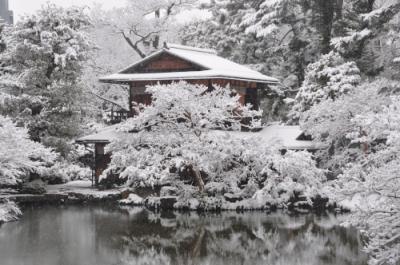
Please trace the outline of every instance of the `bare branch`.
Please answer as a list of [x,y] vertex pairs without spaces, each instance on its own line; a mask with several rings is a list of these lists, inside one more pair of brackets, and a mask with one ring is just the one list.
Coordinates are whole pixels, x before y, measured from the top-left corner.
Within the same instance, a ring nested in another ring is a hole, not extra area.
[[136,42],[135,45],[127,35],[126,37],[126,35],[122,30],[121,33],[124,38],[130,47],[133,48],[136,53],[138,53],[141,58],[145,58],[146,56],[146,54],[140,50],[139,46],[138,48],[138,43],[140,42]]

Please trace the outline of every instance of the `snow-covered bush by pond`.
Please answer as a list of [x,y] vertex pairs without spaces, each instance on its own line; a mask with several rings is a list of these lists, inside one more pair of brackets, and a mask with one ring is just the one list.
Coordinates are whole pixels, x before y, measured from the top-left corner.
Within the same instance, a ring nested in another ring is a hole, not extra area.
[[335,183],[335,188],[338,192],[339,199],[352,204],[354,213],[348,222],[360,228],[368,237],[367,251],[371,256],[370,264],[397,264],[400,260],[400,198],[399,194],[400,184],[400,96],[393,96],[390,103],[379,108],[354,116],[353,121],[360,129],[351,134],[352,141],[364,144],[364,154],[357,162],[347,165],[343,173]]
[[312,205],[311,199],[320,196],[325,197],[323,186],[326,179],[325,178],[324,171],[317,168],[311,154],[305,151],[301,152],[296,152],[290,151],[283,156],[275,155],[272,166],[268,175],[262,189],[256,192],[254,199],[258,201],[263,201],[263,204],[270,203],[277,205],[283,205],[287,206],[291,199],[298,197],[303,197],[301,203],[308,205]]
[[357,140],[353,139],[354,135],[366,134],[363,125],[356,121],[355,117],[370,112],[375,112],[380,111],[381,107],[390,103],[390,99],[387,95],[393,93],[398,90],[399,86],[397,82],[390,81],[386,79],[379,79],[370,83],[364,83],[347,94],[341,96],[334,100],[330,99],[325,100],[311,107],[311,109],[304,113],[300,123],[301,128],[308,134],[312,136],[315,141],[319,141],[330,147],[318,153],[318,157],[321,162],[320,165],[324,168],[329,169],[332,173],[335,176],[341,173],[344,166],[355,161],[364,156],[363,148],[368,147],[363,144],[361,139]]
[[41,144],[30,140],[26,129],[22,127],[17,127],[10,119],[0,115],[0,185],[14,185],[26,178],[28,178],[30,173],[36,173],[40,174],[45,168],[47,166],[53,163],[57,156],[51,149],[45,147]]
[[400,247],[400,231],[398,221],[400,217],[400,201],[398,193],[400,186],[399,172],[400,171],[400,97],[395,95],[399,92],[399,82],[383,79],[379,79],[373,82],[362,84],[346,94],[342,95],[334,100],[328,99],[313,106],[305,113],[300,121],[303,128],[318,141],[326,144],[331,147],[317,154],[321,166],[330,171],[332,177],[336,179],[324,188],[330,199],[337,202],[343,207],[353,210],[346,223],[351,224],[361,229],[368,238],[366,250],[371,256],[370,264],[396,264],[400,259],[399,251]]
[[92,170],[88,167],[84,167],[78,164],[74,164],[69,161],[57,161],[56,163],[42,172],[41,177],[45,181],[50,184],[58,184],[76,180],[89,180],[92,175]]
[[[283,157],[277,147],[262,145],[258,139],[246,139],[223,132],[233,130],[238,131],[242,128],[252,129],[260,126],[258,119],[260,112],[240,104],[237,96],[232,96],[232,90],[219,87],[209,92],[206,87],[181,82],[169,85],[157,85],[146,90],[154,96],[152,105],[143,109],[138,116],[130,119],[120,126],[120,130],[133,133],[111,143],[107,150],[112,152],[111,164],[104,174],[118,174],[132,186],[155,186],[168,185],[180,187],[178,206],[194,208],[184,202],[195,197],[200,203],[194,203],[196,207],[211,208],[218,202],[213,199],[210,201],[209,197],[217,198],[223,202],[227,200],[246,200],[244,208],[263,207],[268,203],[286,206],[290,199],[297,196],[304,197],[305,203],[311,204],[311,198],[319,194],[324,177],[323,171],[318,170],[310,154],[289,152]],[[197,185],[198,189],[188,189],[187,185]],[[228,209],[233,205],[224,204]]]

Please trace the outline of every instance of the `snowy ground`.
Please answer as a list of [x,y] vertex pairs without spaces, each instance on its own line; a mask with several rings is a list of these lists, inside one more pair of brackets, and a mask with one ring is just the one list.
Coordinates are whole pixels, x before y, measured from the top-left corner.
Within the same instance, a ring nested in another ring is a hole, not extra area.
[[120,199],[122,192],[126,189],[112,189],[103,191],[99,190],[92,186],[91,181],[84,181],[81,180],[77,181],[72,181],[64,184],[56,185],[48,185],[46,188],[47,192],[39,195],[35,194],[0,194],[0,200],[8,200],[12,201],[28,203],[33,202],[46,202],[53,203],[71,201],[84,201],[111,200],[115,201]]
[[56,185],[48,185],[47,188],[47,193],[50,194],[55,194],[59,193],[63,194],[68,193],[75,193],[85,195],[89,195],[94,196],[98,198],[105,197],[111,195],[117,195],[121,193],[123,189],[113,189],[101,191],[92,186],[92,182],[91,181],[83,180],[78,180],[76,181],[72,181],[64,184]]

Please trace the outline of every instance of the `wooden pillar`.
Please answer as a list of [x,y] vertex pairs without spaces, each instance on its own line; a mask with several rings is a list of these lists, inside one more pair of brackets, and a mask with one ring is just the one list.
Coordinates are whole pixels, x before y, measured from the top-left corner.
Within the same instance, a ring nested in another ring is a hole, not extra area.
[[106,145],[105,143],[95,143],[95,185],[96,187],[99,183],[99,177],[108,166],[111,160],[111,158],[110,154],[106,154],[104,150]]
[[133,117],[132,102],[133,98],[132,100],[132,90],[134,89],[133,86],[134,88],[134,83],[130,83],[129,86],[129,107],[128,118]]

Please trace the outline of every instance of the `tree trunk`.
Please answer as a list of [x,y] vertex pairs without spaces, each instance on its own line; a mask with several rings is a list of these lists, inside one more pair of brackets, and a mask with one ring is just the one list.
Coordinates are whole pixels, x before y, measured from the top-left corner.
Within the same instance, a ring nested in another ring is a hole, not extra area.
[[321,52],[324,54],[329,53],[331,49],[330,46],[331,37],[334,18],[335,8],[334,0],[318,0],[317,3],[317,12],[319,13],[318,26],[321,36]]
[[198,167],[194,165],[191,166],[192,170],[192,171],[194,175],[195,180],[200,192],[203,192],[204,190],[204,182],[201,176],[201,173]]
[[338,20],[342,19],[343,15],[343,0],[337,0],[336,3],[335,10],[336,16],[336,20]]

